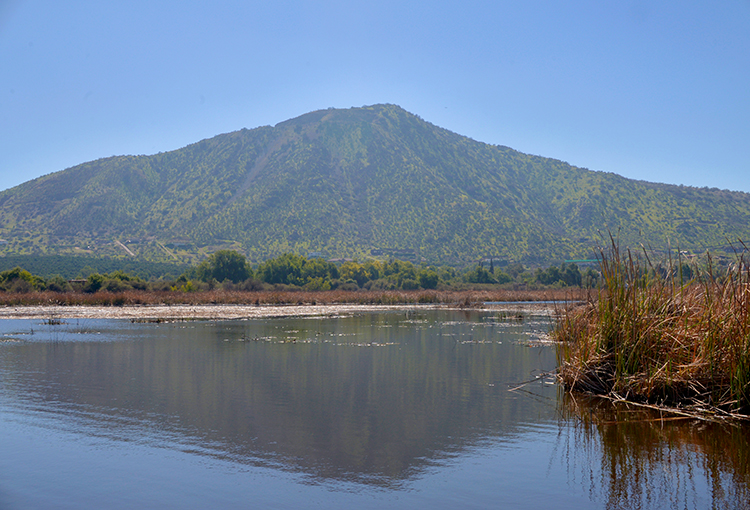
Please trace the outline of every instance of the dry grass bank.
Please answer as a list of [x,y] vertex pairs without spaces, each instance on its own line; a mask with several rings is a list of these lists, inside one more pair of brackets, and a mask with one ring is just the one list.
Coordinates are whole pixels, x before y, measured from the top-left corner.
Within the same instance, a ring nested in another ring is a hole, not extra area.
[[710,265],[689,282],[681,285],[682,275],[672,270],[665,279],[656,272],[646,257],[644,264],[639,264],[629,253],[623,257],[613,245],[613,256],[602,258],[603,289],[583,306],[569,308],[557,325],[554,335],[561,343],[559,350],[559,375],[566,388],[619,399],[670,407],[717,416],[750,414],[750,272],[746,251],[721,279],[714,278]]
[[404,304],[440,304],[473,307],[485,302],[538,301],[569,301],[582,299],[586,292],[581,289],[565,289],[537,290],[518,290],[438,291],[431,290],[411,291],[272,291],[234,291],[215,290],[203,292],[183,292],[177,291],[157,292],[132,290],[115,293],[108,292],[84,293],[58,293],[49,291],[22,293],[0,293],[0,306],[46,306],[50,305],[73,306],[175,305],[179,304],[194,305],[221,304],[254,305],[345,304],[395,305]]

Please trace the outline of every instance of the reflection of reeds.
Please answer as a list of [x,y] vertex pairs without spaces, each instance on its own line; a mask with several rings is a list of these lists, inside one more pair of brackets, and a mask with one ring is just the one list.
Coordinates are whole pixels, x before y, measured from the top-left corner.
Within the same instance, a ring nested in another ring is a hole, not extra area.
[[750,498],[750,439],[746,425],[700,421],[682,417],[668,417],[657,411],[635,407],[624,402],[614,405],[600,399],[575,398],[567,393],[562,402],[563,417],[573,425],[560,447],[569,473],[578,476],[592,496],[605,502],[604,508],[745,508]]
[[568,309],[558,322],[554,335],[562,343],[559,350],[560,376],[566,388],[631,400],[685,407],[701,412],[747,414],[750,409],[750,270],[746,261],[747,250],[738,256],[738,260],[721,279],[714,277],[710,257],[702,271],[693,267],[693,278],[685,284],[682,271],[669,269],[664,277],[651,263],[646,253],[642,263],[629,252],[624,256],[613,241],[610,256],[602,256],[601,269],[604,284],[596,297],[583,306]]

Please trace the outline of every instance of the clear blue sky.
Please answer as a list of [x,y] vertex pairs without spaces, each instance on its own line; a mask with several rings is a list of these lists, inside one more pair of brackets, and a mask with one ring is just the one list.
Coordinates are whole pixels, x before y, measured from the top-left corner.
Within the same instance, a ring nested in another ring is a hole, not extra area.
[[561,159],[575,165],[650,181],[750,191],[750,0],[688,1],[603,0],[581,1],[387,1],[158,1],[40,1],[0,0],[0,189],[99,157],[167,151],[225,132],[274,124],[316,109],[394,103],[439,126],[483,142],[509,146],[520,151]]

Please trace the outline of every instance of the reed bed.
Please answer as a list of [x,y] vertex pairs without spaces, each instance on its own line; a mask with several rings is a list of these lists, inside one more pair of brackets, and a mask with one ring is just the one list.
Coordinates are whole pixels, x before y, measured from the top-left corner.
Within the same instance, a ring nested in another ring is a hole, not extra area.
[[72,306],[117,306],[177,304],[199,305],[220,304],[256,305],[343,304],[397,305],[404,304],[441,304],[468,308],[482,306],[484,302],[541,301],[557,301],[579,299],[583,296],[583,290],[575,289],[525,290],[467,290],[463,291],[435,290],[395,291],[350,291],[336,290],[328,291],[264,290],[260,291],[216,290],[198,292],[129,290],[117,293],[102,291],[94,293],[72,292],[60,293],[49,291],[21,293],[0,293],[0,306],[30,306],[49,305]]
[[612,399],[638,402],[716,416],[748,416],[750,412],[750,269],[747,261],[748,250],[738,253],[736,262],[720,277],[715,277],[709,257],[703,268],[694,267],[692,280],[684,282],[681,262],[670,264],[665,277],[653,266],[646,251],[637,259],[629,252],[622,255],[613,241],[610,256],[602,255],[601,268],[603,285],[584,305],[568,307],[559,319],[552,336],[559,341],[559,378],[567,389],[606,396]]

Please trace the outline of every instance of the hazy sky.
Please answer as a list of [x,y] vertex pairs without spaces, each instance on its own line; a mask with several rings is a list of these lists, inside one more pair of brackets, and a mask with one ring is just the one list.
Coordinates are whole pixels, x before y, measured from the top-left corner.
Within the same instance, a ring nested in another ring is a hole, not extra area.
[[509,146],[520,151],[564,160],[574,165],[650,181],[750,191],[750,0],[688,1],[595,0],[589,1],[388,1],[158,1],[0,1],[0,189],[103,156],[164,152],[225,132],[274,124],[317,109],[395,103],[432,123],[482,142]]

